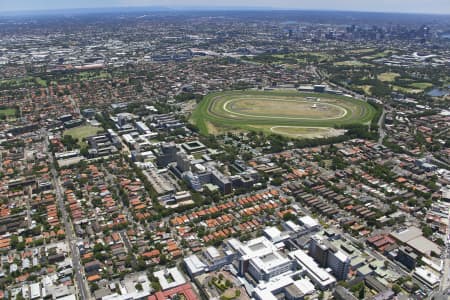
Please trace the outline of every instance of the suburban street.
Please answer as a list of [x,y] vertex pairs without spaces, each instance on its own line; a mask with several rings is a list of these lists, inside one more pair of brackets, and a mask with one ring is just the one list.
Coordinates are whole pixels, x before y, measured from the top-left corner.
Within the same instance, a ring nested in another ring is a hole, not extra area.
[[[0,221],[0,295],[12,300],[98,300],[309,299],[450,300],[450,121],[450,1],[395,0],[366,3],[371,1],[251,1],[221,4],[193,1],[163,1],[164,7],[152,7],[159,1],[17,1],[3,1],[0,7]],[[257,8],[262,2],[268,9]]]
[[50,160],[51,164],[51,171],[53,184],[55,188],[58,206],[61,213],[62,219],[64,225],[66,240],[69,246],[74,272],[77,290],[81,299],[92,299],[84,277],[79,251],[77,247],[77,239],[74,233],[73,226],[67,213],[64,202],[64,193],[59,180],[58,175],[52,153],[48,150],[48,139],[46,131],[41,131],[41,133],[45,134],[46,146],[46,150]]

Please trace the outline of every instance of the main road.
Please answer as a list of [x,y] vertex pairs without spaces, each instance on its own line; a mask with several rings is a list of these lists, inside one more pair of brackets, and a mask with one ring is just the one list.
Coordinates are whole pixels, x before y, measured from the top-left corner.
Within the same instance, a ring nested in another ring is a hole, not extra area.
[[379,137],[378,144],[382,145],[383,143],[384,137],[385,139],[386,134],[384,130],[384,126],[385,110],[384,106],[383,105],[382,112],[382,113],[378,121],[377,126],[378,124]]
[[441,279],[440,286],[439,290],[446,293],[449,288],[450,290],[450,277],[449,279],[450,273],[450,241],[450,211],[448,212],[447,223],[448,221],[446,236],[445,248],[442,255],[442,274]]
[[[315,73],[318,78],[324,81],[327,85],[331,86],[336,89],[340,90],[348,94],[353,96],[354,98],[359,99],[365,101],[366,97],[365,95],[362,95],[354,91],[340,85],[333,83],[328,80],[326,75],[322,74],[316,67],[312,67],[313,72]],[[386,110],[386,109],[382,100],[376,99],[372,97],[374,99],[379,103],[383,104],[382,109],[382,113],[377,123],[379,135],[378,144],[382,145],[384,139],[386,135],[386,133],[384,130],[384,122]]]
[[79,294],[79,298],[82,300],[86,300],[91,299],[90,292],[83,274],[83,269],[80,258],[79,250],[77,246],[77,239],[73,229],[73,226],[64,204],[64,194],[58,175],[58,173],[55,167],[55,162],[53,158],[53,154],[49,151],[48,142],[48,134],[45,130],[41,130],[41,135],[45,140],[45,150],[49,158],[51,169],[52,179],[56,194],[58,206],[61,213],[61,221],[65,227],[65,231],[66,241],[69,246],[70,250],[77,290]]

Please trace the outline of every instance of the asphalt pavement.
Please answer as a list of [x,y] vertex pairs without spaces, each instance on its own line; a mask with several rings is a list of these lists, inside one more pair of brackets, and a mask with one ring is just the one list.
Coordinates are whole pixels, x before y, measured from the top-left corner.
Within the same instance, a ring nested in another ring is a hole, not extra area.
[[48,149],[48,136],[45,132],[46,145],[46,149],[51,165],[51,171],[53,183],[56,193],[57,201],[62,218],[61,219],[65,227],[66,242],[68,243],[70,250],[76,285],[77,291],[79,295],[79,299],[83,300],[87,299],[91,299],[91,295],[84,276],[80,258],[79,250],[77,246],[77,239],[74,233],[73,226],[64,204],[64,193],[58,177],[58,174],[55,168],[54,164],[55,164],[52,153]]

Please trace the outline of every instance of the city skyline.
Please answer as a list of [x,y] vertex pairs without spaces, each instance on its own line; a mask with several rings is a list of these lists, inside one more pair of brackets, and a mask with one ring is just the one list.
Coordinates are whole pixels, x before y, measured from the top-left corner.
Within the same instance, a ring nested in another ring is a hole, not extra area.
[[317,0],[312,3],[309,1],[301,1],[283,0],[279,1],[269,0],[256,1],[252,0],[242,1],[231,0],[226,2],[226,5],[222,4],[212,4],[208,1],[200,0],[189,1],[189,2],[177,0],[113,0],[109,1],[101,0],[93,0],[63,1],[49,0],[42,4],[42,1],[18,0],[13,2],[3,3],[0,7],[0,12],[31,11],[61,10],[70,9],[80,9],[130,7],[162,7],[172,9],[224,9],[231,8],[235,9],[244,8],[273,9],[317,10],[349,11],[386,12],[413,13],[450,14],[450,2],[443,0],[434,0],[427,2],[416,0],[409,1],[405,7],[405,0],[381,0],[376,2],[370,1],[347,0],[339,2],[332,0]]

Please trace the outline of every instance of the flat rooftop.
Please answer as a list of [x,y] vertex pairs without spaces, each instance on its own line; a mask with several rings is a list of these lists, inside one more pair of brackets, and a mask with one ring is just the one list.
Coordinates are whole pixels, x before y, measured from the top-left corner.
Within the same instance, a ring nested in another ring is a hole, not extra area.
[[324,269],[319,266],[314,260],[311,256],[307,255],[303,250],[297,250],[290,253],[289,256],[296,260],[306,272],[310,278],[314,281],[319,283],[323,286],[327,286],[336,282],[336,279]]
[[247,246],[253,251],[259,251],[265,249],[267,249],[266,245],[262,242],[258,242],[258,243],[251,245]]
[[410,227],[403,230],[397,231],[392,232],[391,235],[393,237],[397,240],[403,243],[407,243],[407,242],[416,238],[422,236],[422,230],[416,227]]
[[442,254],[441,253],[441,249],[438,245],[433,242],[422,236],[421,236],[407,242],[407,245],[414,249],[418,252],[424,255],[430,256],[432,251],[438,255]]

